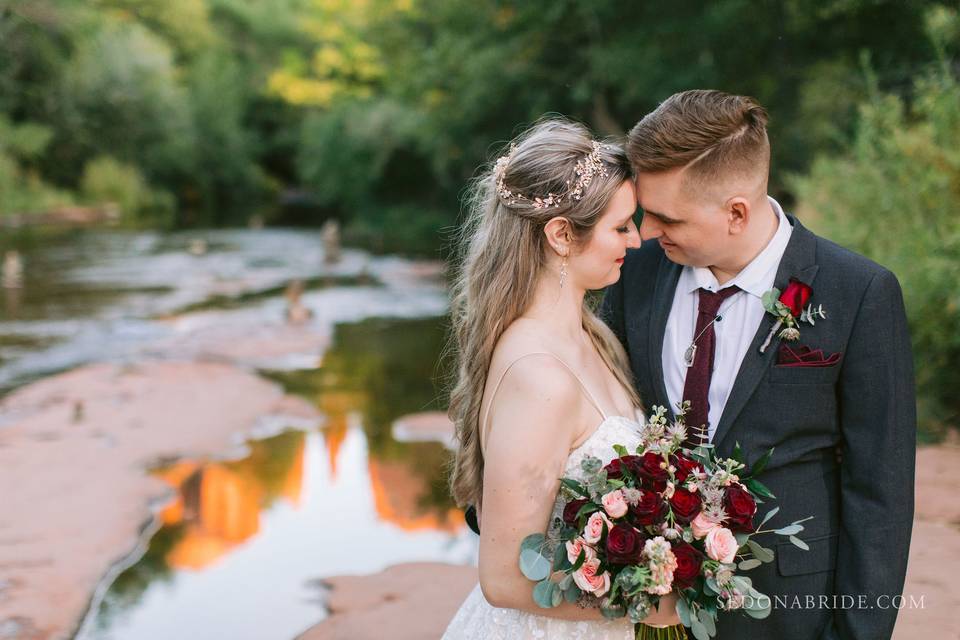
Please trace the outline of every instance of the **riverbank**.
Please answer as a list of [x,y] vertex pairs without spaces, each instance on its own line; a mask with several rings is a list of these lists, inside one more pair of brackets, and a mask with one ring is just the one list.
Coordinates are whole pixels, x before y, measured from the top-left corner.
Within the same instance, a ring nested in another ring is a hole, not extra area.
[[[345,357],[332,346],[337,327],[373,318],[415,318],[440,316],[447,307],[441,265],[345,251],[339,264],[326,265],[312,234],[248,232],[209,233],[208,251],[200,257],[181,253],[187,237],[101,236],[87,240],[100,257],[95,265],[75,264],[56,273],[72,282],[94,282],[123,289],[124,295],[65,318],[62,306],[21,308],[22,316],[44,322],[8,321],[3,326],[14,335],[63,329],[63,338],[5,361],[4,379],[10,384],[53,367],[70,369],[18,386],[0,399],[0,477],[5,507],[0,513],[0,638],[11,640],[58,640],[73,637],[89,611],[95,611],[115,577],[139,560],[162,521],[156,516],[178,491],[153,470],[176,463],[243,460],[257,445],[245,441],[266,438],[282,428],[332,427],[331,441],[357,440],[344,432],[350,425],[327,425],[337,399],[293,396],[282,383],[264,377],[263,372],[315,372],[322,362],[325,371]],[[282,283],[309,273],[328,279],[306,289],[299,301],[307,316],[296,322],[288,321]],[[145,289],[161,271],[180,284],[163,290]],[[144,257],[117,244],[125,238],[153,248]],[[298,630],[323,617],[323,603],[307,604],[315,613]],[[287,254],[277,253],[277,244],[289,249]]]
[[91,595],[111,566],[127,563],[152,516],[148,505],[159,505],[172,494],[169,485],[148,473],[150,468],[170,459],[217,458],[237,452],[244,439],[274,420],[292,423],[318,421],[317,411],[308,401],[285,394],[280,386],[230,365],[198,362],[157,362],[134,366],[95,364],[34,383],[10,395],[0,403],[0,485],[6,488],[0,520],[0,637],[27,640],[52,640],[69,637],[89,606]]
[[[960,565],[960,502],[955,497],[960,494],[960,443],[955,435],[940,445],[919,447],[917,454],[916,509],[905,591],[905,603],[899,614],[893,640],[931,637],[960,638],[960,622],[954,614],[960,607],[960,593],[955,587],[953,574]],[[439,638],[457,609],[476,583],[476,569],[472,567],[428,564],[408,564],[393,567],[373,576],[342,576],[323,581],[332,591],[327,605],[331,616],[302,635],[296,640],[372,640],[382,637],[384,629],[389,628],[391,639]]]

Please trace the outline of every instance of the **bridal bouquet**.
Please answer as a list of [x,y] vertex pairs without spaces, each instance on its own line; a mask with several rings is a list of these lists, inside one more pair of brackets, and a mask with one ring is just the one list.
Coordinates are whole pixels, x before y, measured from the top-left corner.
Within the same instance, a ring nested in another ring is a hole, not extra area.
[[772,454],[772,449],[747,470],[738,444],[731,458],[716,458],[712,445],[702,445],[691,451],[682,447],[687,431],[682,418],[690,403],[683,404],[676,420],[668,425],[665,408],[658,406],[641,432],[642,441],[633,454],[621,445],[613,446],[618,456],[604,467],[598,458],[589,457],[582,461],[583,479],[562,478],[561,496],[565,502],[562,517],[555,520],[546,533],[527,536],[521,545],[520,568],[526,577],[537,582],[532,593],[539,606],[550,609],[564,601],[599,607],[607,618],[628,616],[637,626],[637,638],[685,638],[682,627],[654,628],[641,623],[663,595],[676,591],[678,616],[698,640],[715,637],[718,612],[741,610],[754,619],[769,616],[771,601],[753,587],[745,572],[774,559],[773,551],[753,539],[759,534],[770,533],[786,537],[799,548],[808,548],[796,535],[803,530],[802,520],[777,529],[761,530],[780,508],[771,509],[757,526],[754,522],[758,502],[775,497],[757,478]]

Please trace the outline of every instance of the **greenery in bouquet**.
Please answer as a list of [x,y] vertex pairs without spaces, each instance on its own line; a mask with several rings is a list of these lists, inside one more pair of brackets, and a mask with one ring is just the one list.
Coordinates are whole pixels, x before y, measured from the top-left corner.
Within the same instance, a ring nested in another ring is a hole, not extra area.
[[582,477],[561,479],[562,516],[555,518],[546,532],[526,536],[520,548],[520,568],[526,577],[536,582],[532,595],[539,606],[550,609],[564,601],[599,607],[607,618],[627,617],[636,624],[641,623],[666,593],[677,592],[677,615],[698,640],[715,637],[718,612],[739,610],[756,619],[770,615],[771,600],[755,588],[746,572],[774,559],[774,553],[755,539],[762,534],[781,535],[805,550],[807,545],[795,535],[803,530],[802,520],[774,529],[761,529],[780,509],[775,506],[756,524],[757,505],[775,497],[757,478],[773,455],[773,448],[748,468],[738,443],[731,458],[719,458],[709,443],[691,449],[684,446],[688,428],[683,421],[690,403],[682,403],[672,423],[664,407],[656,407],[641,431],[641,442],[632,453],[621,445],[614,445],[616,456],[606,465],[598,458],[588,457],[581,462]]

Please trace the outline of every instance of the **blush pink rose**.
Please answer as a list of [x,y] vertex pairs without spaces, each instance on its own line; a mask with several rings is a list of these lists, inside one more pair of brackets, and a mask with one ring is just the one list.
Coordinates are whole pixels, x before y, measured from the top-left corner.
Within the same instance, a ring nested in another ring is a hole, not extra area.
[[595,558],[586,562],[576,571],[572,573],[573,580],[582,591],[593,594],[598,597],[603,595],[610,589],[610,574],[605,571],[599,575],[597,572],[601,562]]
[[609,516],[615,518],[623,517],[628,512],[628,507],[623,493],[619,488],[602,496],[601,501],[602,505]]
[[707,553],[709,557],[719,562],[726,563],[732,563],[735,559],[736,553],[739,546],[732,532],[728,529],[722,526],[718,526],[709,531],[706,536],[705,547]]
[[583,534],[583,538],[585,542],[592,545],[597,543],[601,540],[604,523],[609,531],[612,525],[604,513],[599,511],[592,514],[585,525]]
[[693,534],[697,539],[701,539],[707,536],[710,531],[719,526],[719,523],[714,520],[701,511],[693,520],[691,523],[691,527]]
[[578,537],[571,541],[567,541],[565,544],[569,561],[573,564],[576,562],[580,555],[581,551],[585,552],[585,562],[592,560],[596,558],[596,553],[594,549],[588,545],[582,537]]

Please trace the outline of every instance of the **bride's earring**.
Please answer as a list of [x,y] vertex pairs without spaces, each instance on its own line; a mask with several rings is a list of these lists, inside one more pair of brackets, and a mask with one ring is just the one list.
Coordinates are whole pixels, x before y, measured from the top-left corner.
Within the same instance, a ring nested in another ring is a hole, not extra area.
[[564,285],[567,274],[567,259],[564,254],[560,269],[560,289],[562,289]]

